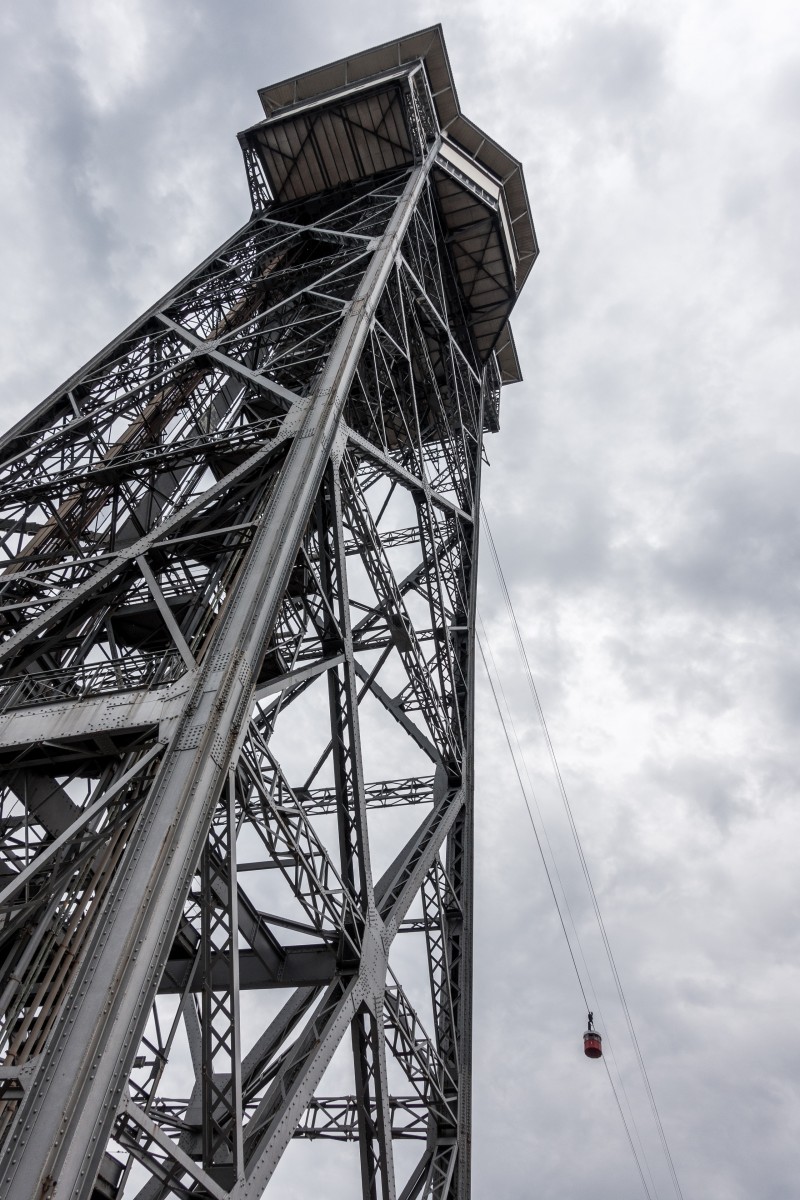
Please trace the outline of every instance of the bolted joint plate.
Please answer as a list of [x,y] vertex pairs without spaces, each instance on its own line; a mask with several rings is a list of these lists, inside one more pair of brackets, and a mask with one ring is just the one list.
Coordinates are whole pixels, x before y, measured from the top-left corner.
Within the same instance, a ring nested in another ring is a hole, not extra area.
[[368,913],[366,925],[363,933],[359,971],[359,979],[362,985],[366,1002],[375,1015],[379,1015],[380,1007],[385,989],[388,961],[388,939],[384,924],[375,908],[371,907]]

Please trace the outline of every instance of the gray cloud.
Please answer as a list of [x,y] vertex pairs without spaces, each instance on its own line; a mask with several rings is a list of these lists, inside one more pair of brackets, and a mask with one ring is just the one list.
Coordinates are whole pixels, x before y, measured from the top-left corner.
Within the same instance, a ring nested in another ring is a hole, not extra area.
[[664,62],[665,32],[627,14],[614,17],[576,18],[565,31],[563,43],[551,69],[556,81],[549,98],[572,111],[603,120],[618,120],[621,124],[630,125],[632,112],[639,119],[656,106],[665,93]]
[[[779,1200],[796,1194],[797,1054],[791,1039],[799,996],[797,907],[800,675],[796,644],[798,567],[797,272],[797,64],[780,6],[700,3],[642,12],[640,5],[443,3],[267,6],[257,2],[104,5],[62,0],[43,22],[36,7],[7,9],[0,18],[4,65],[0,91],[7,168],[0,183],[3,419],[10,421],[73,370],[246,218],[248,197],[234,133],[259,118],[256,87],[442,17],[464,111],[524,161],[542,252],[514,319],[525,382],[503,395],[500,434],[490,442],[485,498],[685,1195],[727,1200]],[[642,1192],[604,1072],[581,1057],[582,1001],[486,687],[481,683],[478,716],[478,831],[476,944],[475,1195],[611,1200]],[[487,558],[481,604],[603,1013],[662,1198],[672,1194],[585,889]],[[314,1145],[275,1177],[280,1195],[352,1194],[357,1167],[345,1147],[332,1170]]]

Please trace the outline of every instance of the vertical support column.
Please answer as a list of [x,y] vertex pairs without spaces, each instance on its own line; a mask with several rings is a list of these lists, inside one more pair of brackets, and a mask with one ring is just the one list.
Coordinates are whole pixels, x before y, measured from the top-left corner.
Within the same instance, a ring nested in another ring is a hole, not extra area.
[[[239,1011],[238,893],[236,862],[235,773],[230,771],[221,803],[213,821],[201,860],[201,913],[202,973],[201,1006],[202,1066],[201,1086],[202,1106],[202,1164],[211,1176],[230,1186],[243,1175],[241,1054]],[[219,967],[227,972],[224,981],[219,978]]]
[[438,1052],[450,1068],[454,1078],[458,1078],[458,1063],[456,1054],[455,1019],[451,986],[451,971],[449,957],[448,934],[449,921],[446,894],[446,885],[440,860],[437,854],[421,889],[435,1034]]
[[472,925],[474,878],[474,718],[477,587],[480,523],[480,491],[482,460],[482,436],[488,379],[484,368],[481,384],[481,396],[477,427],[478,435],[475,450],[473,485],[472,536],[469,554],[469,607],[464,629],[457,636],[461,643],[462,663],[466,660],[465,687],[462,702],[466,747],[463,782],[465,801],[448,839],[447,872],[461,908],[461,920],[448,922],[448,955],[458,1043],[459,1093],[458,1157],[455,1164],[453,1200],[471,1200],[472,1061],[472,1010],[473,1004]]
[[[358,705],[342,515],[341,484],[338,467],[332,461],[328,470],[325,489],[320,501],[320,553],[323,586],[327,588],[331,606],[328,625],[332,633],[334,614],[339,638],[335,648],[345,656],[341,666],[328,671],[331,730],[342,874],[360,901],[362,920],[377,926],[369,848],[369,842],[359,726]],[[386,1075],[386,1049],[383,1031],[382,980],[373,997],[376,1013],[365,1003],[351,1023],[363,1200],[394,1200],[395,1186]],[[377,927],[369,936],[379,937]]]
[[355,1068],[356,1097],[363,1200],[395,1200],[395,1189],[391,1134],[391,1121],[388,1097],[382,1003],[379,998],[374,1014],[365,1004],[351,1023],[351,1031]]
[[343,664],[327,671],[331,730],[331,743],[337,806],[341,873],[357,900],[364,919],[374,902],[369,850],[367,822],[349,598],[343,537],[341,491],[338,467],[331,461],[318,505],[321,580],[327,604],[324,643],[327,651],[344,655]]
[[437,637],[436,667],[439,678],[441,694],[448,705],[454,733],[460,744],[463,740],[463,731],[461,727],[461,715],[458,708],[455,683],[456,675],[452,647],[447,626],[447,593],[442,573],[437,542],[438,533],[429,496],[420,492],[415,495],[420,542],[424,558],[429,564],[426,589],[432,627]]

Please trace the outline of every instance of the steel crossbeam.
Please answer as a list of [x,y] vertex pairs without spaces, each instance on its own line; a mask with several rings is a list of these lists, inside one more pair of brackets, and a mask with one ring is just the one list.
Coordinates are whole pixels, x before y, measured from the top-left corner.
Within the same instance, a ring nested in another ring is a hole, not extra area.
[[[474,626],[482,437],[496,426],[500,381],[517,370],[502,326],[535,247],[517,163],[478,139],[455,105],[439,28],[351,60],[338,85],[311,77],[261,93],[268,119],[240,136],[254,213],[245,226],[0,441],[0,1191],[12,1200],[197,1197],[250,1200],[262,1195],[289,1143],[357,1143],[363,1200],[469,1197]],[[420,1139],[426,1146],[410,1177],[396,1178],[394,1139]],[[398,932],[425,934],[404,942],[403,962],[417,955],[416,975],[404,987],[393,963]],[[505,204],[523,240],[509,241]]]
[[[355,1095],[337,1098],[315,1097],[306,1109],[301,1124],[294,1130],[294,1137],[312,1140],[327,1139],[345,1141],[356,1141],[359,1136]],[[392,1124],[392,1139],[426,1140],[427,1104],[417,1096],[397,1097],[390,1096],[388,1101]]]

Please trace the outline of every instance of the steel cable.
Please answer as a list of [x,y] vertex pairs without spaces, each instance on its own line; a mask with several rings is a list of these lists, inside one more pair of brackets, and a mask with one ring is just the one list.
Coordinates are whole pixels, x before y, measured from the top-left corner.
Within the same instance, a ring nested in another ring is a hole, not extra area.
[[[477,642],[486,674],[504,733],[528,816],[542,861],[548,882],[576,976],[587,1010],[589,1009],[589,1003],[554,886],[537,827],[534,821],[527,794],[492,676],[489,669],[481,638],[477,637]],[[628,1141],[647,1200],[654,1200],[648,1187],[644,1174],[618,1094],[606,1060],[603,1060],[609,1082],[615,1099]]]
[[481,515],[494,565],[530,691],[541,727],[572,834],[616,987],[628,1028],[675,1192],[679,1200],[684,1199],[636,1033],[583,849],[532,672],[494,539],[483,504],[481,502]]
[[[510,704],[506,696],[502,678],[492,649],[491,642],[479,609],[476,613],[480,632],[478,636],[480,650],[486,667],[485,651],[487,653],[519,755],[542,832],[580,958],[593,1002],[586,1005],[599,1015],[600,1025],[606,1027],[600,1004],[569,901],[568,896],[529,771],[524,750],[517,732]],[[613,1043],[606,1028],[603,1064],[609,1076],[609,1083],[615,1088],[605,1053],[610,1055],[628,1111],[639,1150],[642,1156],[655,1200],[659,1200],[658,1191],[644,1144],[638,1126],[634,1110],[629,1097],[622,1072],[617,1062]],[[615,1091],[615,1098],[621,1110],[622,1106]]]

